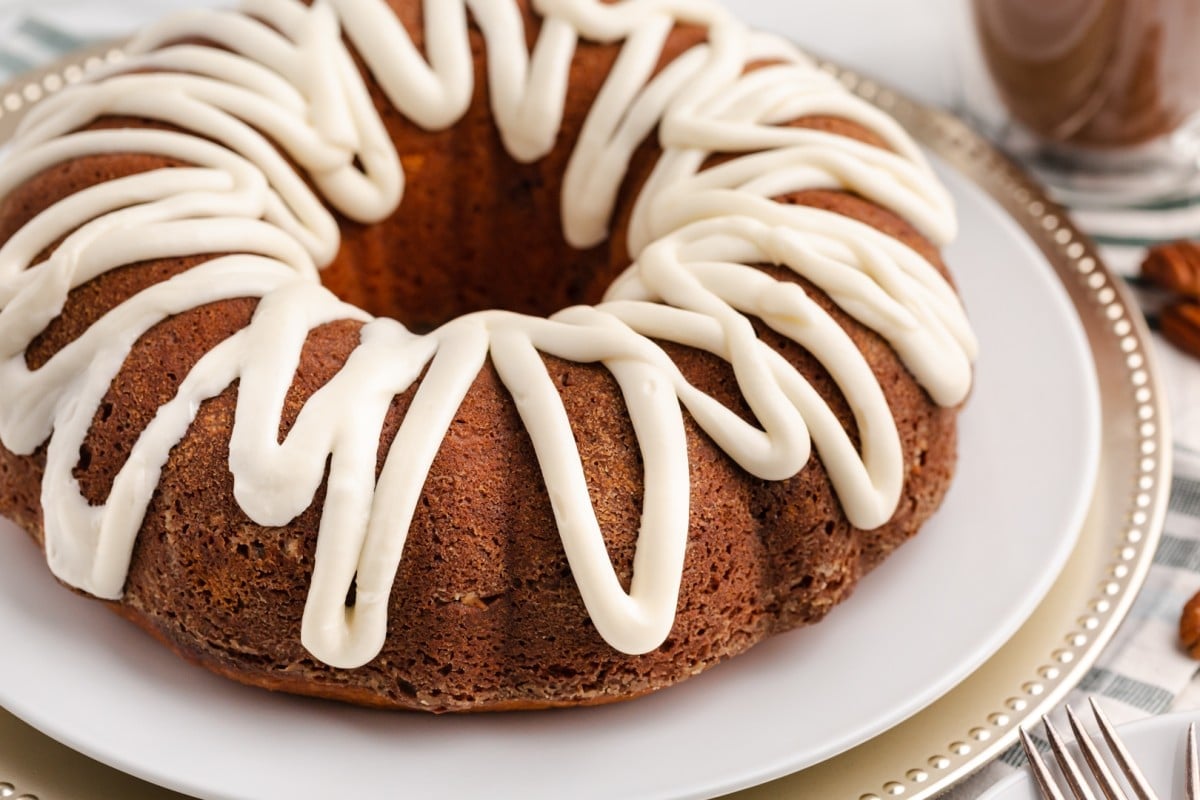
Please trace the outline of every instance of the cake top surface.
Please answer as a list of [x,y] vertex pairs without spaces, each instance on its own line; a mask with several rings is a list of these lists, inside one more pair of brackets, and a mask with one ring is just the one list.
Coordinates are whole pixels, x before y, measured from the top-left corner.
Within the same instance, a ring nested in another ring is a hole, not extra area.
[[[887,340],[937,404],[956,405],[969,391],[975,343],[954,289],[924,256],[874,228],[820,209],[775,203],[778,194],[814,188],[848,190],[895,212],[938,245],[954,235],[954,208],[918,149],[890,118],[847,92],[788,43],[748,29],[712,2],[546,0],[533,4],[543,18],[532,51],[526,46],[523,17],[515,2],[447,2],[426,5],[424,55],[382,0],[250,0],[238,11],[194,11],[170,17],[133,40],[125,63],[45,102],[29,116],[0,174],[0,196],[55,164],[87,155],[144,151],[192,165],[134,175],[89,188],[52,205],[0,247],[0,440],[12,451],[27,454],[49,439],[43,491],[47,558],[58,578],[103,598],[121,595],[133,543],[171,448],[184,436],[200,403],[239,382],[229,461],[239,506],[258,525],[284,525],[309,506],[324,480],[327,490],[302,635],[307,649],[331,665],[353,668],[375,657],[386,633],[387,602],[419,494],[446,429],[479,370],[489,359],[511,394],[536,450],[567,557],[592,621],[611,646],[634,654],[659,646],[673,622],[688,531],[688,469],[683,410],[750,475],[772,480],[791,477],[818,451],[853,525],[875,528],[892,516],[904,481],[899,439],[883,387],[843,329],[796,284],[777,280],[754,265],[781,265],[806,278],[857,320]],[[337,254],[340,232],[330,208],[366,224],[391,215],[405,190],[402,166],[350,52],[356,50],[397,109],[431,130],[454,124],[471,100],[473,74],[468,19],[484,33],[493,117],[514,159],[540,159],[559,136],[571,56],[582,42],[614,43],[620,53],[583,125],[569,161],[562,196],[562,234],[577,248],[603,241],[633,151],[654,134],[663,152],[634,204],[628,246],[633,262],[597,306],[567,308],[545,319],[496,310],[462,316],[423,336],[344,303],[320,286],[319,269]],[[138,438],[104,505],[89,505],[72,473],[92,418],[135,340],[160,320],[199,305],[240,296],[260,298],[252,323],[205,354]],[[568,420],[542,357],[603,365],[621,387],[645,465],[643,517],[631,589],[624,591],[608,560]],[[198,253],[225,253],[123,301],[36,370],[23,357],[31,341],[62,309],[69,291],[122,264]],[[276,440],[283,406],[309,330],[343,318],[362,321],[361,340],[342,370],[309,400],[282,442]],[[756,422],[747,422],[687,382],[656,340],[688,345],[729,361]],[[858,447],[800,373],[755,336],[753,317],[808,349],[829,372],[850,403],[862,442]],[[889,149],[784,123],[810,114],[842,117],[874,132]],[[376,481],[376,449],[389,402],[419,382],[416,395]],[[679,22],[706,26],[709,38],[656,72],[664,41]],[[78,130],[109,115],[144,117],[179,129]],[[714,152],[736,156],[705,170]],[[210,40],[222,50],[180,42]]]

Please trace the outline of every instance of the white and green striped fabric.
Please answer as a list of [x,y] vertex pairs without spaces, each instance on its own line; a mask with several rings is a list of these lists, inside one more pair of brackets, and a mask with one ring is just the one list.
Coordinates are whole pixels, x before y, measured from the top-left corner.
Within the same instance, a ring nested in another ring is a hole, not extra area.
[[0,47],[0,74],[9,76],[21,73],[84,44],[84,40],[69,32],[43,22],[35,18],[23,18],[16,22],[14,31],[5,31],[3,47]]
[[[1172,710],[1200,708],[1200,683],[1193,681],[1197,666],[1176,644],[1177,616],[1183,604],[1200,586],[1200,365],[1159,340],[1157,344],[1171,410],[1175,442],[1175,471],[1165,532],[1148,579],[1124,626],[1076,691],[1071,702],[1082,706],[1084,695],[1098,695],[1115,722]],[[53,0],[37,4],[36,16],[26,12],[34,3],[0,0],[0,83],[82,45],[117,36],[177,6],[196,5],[195,0],[126,0],[114,3]],[[1193,200],[1127,210],[1076,211],[1076,222],[1097,239],[1112,270],[1129,279],[1153,322],[1153,296],[1139,288],[1135,276],[1146,247],[1156,242],[1180,238],[1200,238],[1200,184]],[[1025,763],[1016,747],[944,797],[954,800],[976,797],[997,780]]]

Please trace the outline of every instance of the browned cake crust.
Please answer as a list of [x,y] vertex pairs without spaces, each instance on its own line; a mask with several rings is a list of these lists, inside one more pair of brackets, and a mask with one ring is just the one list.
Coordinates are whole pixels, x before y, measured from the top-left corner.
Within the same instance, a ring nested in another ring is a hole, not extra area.
[[[603,641],[590,622],[566,561],[531,442],[490,361],[478,376],[437,455],[414,519],[391,597],[390,627],[382,653],[361,669],[336,669],[314,659],[300,644],[300,626],[313,558],[324,488],[309,509],[285,527],[260,527],[235,502],[228,459],[237,385],[203,404],[186,437],[172,451],[138,538],[123,600],[108,604],[188,659],[245,684],[372,705],[440,711],[515,709],[600,703],[642,695],[696,674],[770,635],[819,620],[850,593],[860,578],[915,532],[940,503],[954,470],[956,409],[936,406],[887,344],[804,283],[866,354],[898,422],[906,469],[902,499],[891,521],[874,531],[857,530],[848,523],[818,456],[789,481],[764,481],[748,476],[687,417],[691,487],[690,534],[676,621],[664,646],[644,656],[622,655]],[[535,164],[517,165],[506,154],[489,116],[480,38],[476,32],[476,96],[467,117],[450,130],[430,135],[393,111],[376,84],[368,84],[400,152],[409,181],[401,208],[384,225],[343,224],[343,250],[322,278],[340,297],[424,329],[470,310],[492,306],[542,314],[577,302],[593,302],[626,262],[622,244],[632,201],[658,154],[649,144],[639,152],[622,195],[611,244],[578,253],[561,240],[557,205],[565,163],[588,108],[614,57],[615,47],[581,43],[573,65],[564,129],[552,154]],[[102,503],[137,437],[203,353],[247,324],[257,301],[245,299],[209,304],[158,323],[137,342],[96,415],[74,472],[91,503]],[[641,513],[642,479],[639,451],[617,384],[604,368],[547,358],[573,428],[605,543],[627,590]],[[120,300],[212,256],[122,266],[80,287],[26,354],[31,368],[43,363]],[[49,169],[0,202],[0,242],[58,199],[105,180],[166,165],[164,159],[134,154],[79,159]],[[281,439],[306,400],[339,370],[358,341],[359,323],[344,321],[311,332],[287,403]],[[21,458],[0,447],[0,511],[42,541],[39,489],[46,453]],[[914,248],[945,272],[935,249],[905,221],[856,195],[809,190],[777,200],[825,208],[865,222]],[[728,363],[701,351],[663,343],[690,382],[749,419]],[[852,431],[853,417],[829,375],[799,346],[759,323],[759,335],[800,370]],[[394,399],[379,450],[378,470],[414,393]],[[817,118],[797,121],[874,142],[867,131],[843,120]],[[680,28],[672,35],[664,63],[704,36],[698,29]],[[421,42],[419,3],[393,3],[417,44]],[[763,266],[777,278],[805,283],[789,271]],[[102,120],[97,125],[142,124],[134,120]],[[518,281],[498,278],[511,270],[525,277]],[[539,24],[527,13],[531,39]]]

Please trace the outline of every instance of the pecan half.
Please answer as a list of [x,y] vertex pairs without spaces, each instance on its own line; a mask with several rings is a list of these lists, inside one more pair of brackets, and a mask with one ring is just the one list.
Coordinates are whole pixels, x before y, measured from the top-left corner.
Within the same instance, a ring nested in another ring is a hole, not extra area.
[[1200,592],[1197,592],[1185,605],[1182,611],[1179,624],[1179,631],[1180,643],[1187,652],[1194,658],[1200,659]]
[[1200,299],[1200,243],[1189,241],[1179,241],[1155,246],[1150,249],[1141,265],[1141,275],[1145,279],[1167,291],[1192,298]]
[[1164,338],[1181,350],[1192,356],[1200,358],[1200,303],[1192,300],[1177,300],[1163,307],[1159,316],[1159,329]]

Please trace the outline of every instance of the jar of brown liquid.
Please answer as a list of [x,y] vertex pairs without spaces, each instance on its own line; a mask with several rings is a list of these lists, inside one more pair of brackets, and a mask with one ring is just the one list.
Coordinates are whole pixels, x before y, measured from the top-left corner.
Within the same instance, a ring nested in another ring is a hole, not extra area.
[[973,0],[975,35],[988,78],[1007,115],[1005,130],[998,131],[1001,144],[1028,162],[1056,188],[1080,192],[1093,201],[1108,192],[1118,202],[1154,199],[1172,194],[1196,175],[1200,146],[1200,0]]

